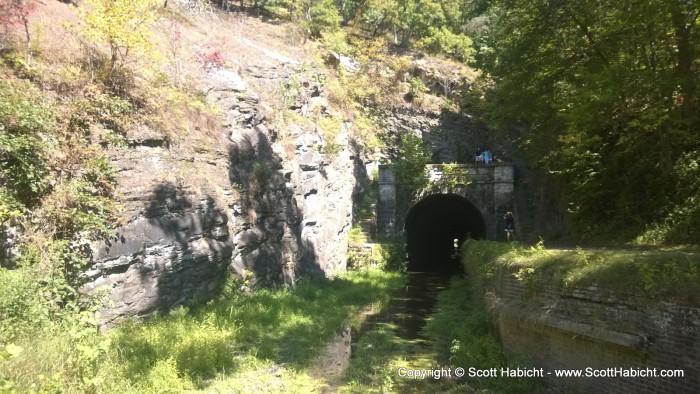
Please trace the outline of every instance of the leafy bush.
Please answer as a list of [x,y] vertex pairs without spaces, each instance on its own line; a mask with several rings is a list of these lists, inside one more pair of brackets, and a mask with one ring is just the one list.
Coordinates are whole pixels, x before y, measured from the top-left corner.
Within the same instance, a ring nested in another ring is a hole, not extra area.
[[344,122],[343,118],[337,115],[332,115],[328,116],[322,116],[319,120],[318,118],[317,124],[322,131],[326,143],[330,144],[334,143],[337,137],[340,133]]
[[6,195],[5,200],[8,205],[3,210],[11,210],[11,207],[19,208],[23,206],[30,207],[36,203],[40,195],[44,193],[48,185],[48,167],[42,152],[44,144],[39,138],[27,135],[0,134],[0,193]]
[[23,204],[18,201],[17,199],[3,191],[0,187],[0,222],[4,222],[7,220],[21,217],[25,208]]
[[91,85],[84,91],[84,98],[76,100],[71,104],[71,111],[69,122],[69,126],[72,131],[86,134],[90,132],[90,125],[99,124],[103,125],[108,130],[120,134],[124,134],[126,129],[131,126],[131,117],[133,116],[134,106],[128,101],[120,97],[104,92],[92,85]]
[[20,134],[29,135],[35,135],[39,133],[52,131],[56,125],[56,119],[52,108],[42,101],[42,94],[28,82],[21,80],[9,80],[2,78],[0,82],[0,124],[4,128],[3,132],[16,135]]
[[406,195],[414,195],[421,189],[427,186],[429,178],[425,168],[430,159],[429,151],[425,142],[419,137],[412,133],[407,133],[402,136],[399,145],[399,149],[400,155],[396,158],[395,165],[397,184],[406,191]]
[[49,186],[47,177],[49,170],[44,151],[46,144],[45,138],[53,132],[56,126],[56,120],[52,109],[39,100],[41,96],[28,82],[0,80],[0,196],[0,220],[5,220],[11,216],[16,216],[18,211],[25,207],[32,207]]
[[48,302],[48,295],[46,291],[37,280],[35,271],[28,268],[15,269],[11,270],[0,268],[0,339],[0,347],[5,343],[10,343],[18,336],[36,327],[41,327],[47,324],[51,315],[56,311]]
[[669,212],[663,220],[653,224],[634,241],[638,244],[662,245],[667,244],[697,244],[700,236],[700,196],[700,159],[700,153],[694,152],[682,156],[678,161],[674,169],[674,175],[677,179],[678,187],[686,191],[680,201],[671,205]]
[[428,34],[420,39],[416,44],[418,48],[434,54],[444,54],[452,58],[465,62],[472,62],[475,52],[472,40],[464,34],[455,34],[445,27],[438,27],[430,26],[428,30]]
[[[114,185],[113,170],[110,166],[104,169],[87,167],[85,172],[79,178],[66,180],[57,184],[53,193],[44,200],[44,204],[38,214],[44,220],[52,224],[58,237],[69,239],[79,234],[95,238],[103,238],[113,235],[112,227],[117,218],[117,204],[110,198]],[[103,158],[99,157],[93,160],[94,165],[106,164]],[[85,166],[90,166],[89,161]]]
[[320,0],[318,1],[313,1],[308,7],[306,22],[306,27],[310,35],[314,37],[321,37],[324,33],[338,31],[342,19],[338,12],[333,0]]
[[447,163],[449,164],[444,164],[440,167],[442,174],[439,179],[431,181],[428,186],[431,190],[438,191],[444,188],[448,188],[453,189],[459,186],[465,186],[471,184],[465,168],[460,168],[457,163]]
[[344,31],[340,29],[336,29],[338,30],[333,30],[323,33],[321,41],[328,49],[342,55],[346,55],[352,52],[352,47],[348,44],[346,35]]
[[409,94],[412,100],[417,103],[422,103],[424,96],[428,89],[421,78],[417,77],[413,77],[409,83],[410,88],[409,89]]

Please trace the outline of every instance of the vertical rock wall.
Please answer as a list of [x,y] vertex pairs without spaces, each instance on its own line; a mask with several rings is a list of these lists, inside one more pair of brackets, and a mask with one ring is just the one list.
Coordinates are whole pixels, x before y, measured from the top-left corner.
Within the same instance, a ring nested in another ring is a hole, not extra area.
[[[397,107],[382,113],[380,121],[384,126],[390,140],[397,141],[404,133],[413,133],[421,137],[429,147],[431,155],[431,163],[474,163],[474,154],[477,148],[490,148],[494,154],[494,158],[501,160],[508,160],[509,145],[490,133],[483,124],[469,115],[446,112],[441,113],[429,112],[414,107]],[[390,144],[390,148],[386,155],[390,157],[397,157],[400,153],[395,148],[399,144]]]
[[[345,270],[348,232],[352,222],[352,196],[356,186],[357,153],[353,151],[345,125],[337,134],[335,141],[324,141],[324,132],[314,125],[281,124],[270,119],[274,112],[254,89],[279,85],[294,72],[294,65],[287,63],[248,68],[246,80],[231,69],[213,69],[207,76],[205,92],[209,101],[221,110],[222,124],[212,136],[197,130],[184,130],[175,140],[143,126],[131,130],[127,136],[130,147],[111,150],[111,159],[119,171],[117,176],[119,200],[124,205],[124,221],[115,239],[93,243],[94,264],[86,274],[89,281],[83,289],[89,293],[104,289],[111,293],[111,304],[103,313],[104,324],[109,324],[125,316],[144,316],[156,311],[164,311],[193,299],[208,299],[230,272],[245,276],[251,286],[287,283],[293,286],[299,275],[317,274],[331,276]],[[328,142],[340,147],[334,154],[323,154]]]

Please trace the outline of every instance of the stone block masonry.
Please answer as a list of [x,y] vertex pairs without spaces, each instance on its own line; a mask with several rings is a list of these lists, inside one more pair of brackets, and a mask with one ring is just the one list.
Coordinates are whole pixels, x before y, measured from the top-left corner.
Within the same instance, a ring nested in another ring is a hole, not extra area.
[[378,213],[377,223],[378,233],[383,236],[393,236],[397,234],[396,221],[396,178],[395,173],[392,167],[388,165],[379,165],[379,173],[378,180],[379,188]]
[[[695,393],[700,385],[700,310],[696,305],[686,305],[668,300],[652,299],[636,294],[625,294],[609,291],[596,286],[569,288],[544,285],[535,289],[514,277],[511,272],[504,272],[497,279],[487,298],[492,305],[505,351],[511,355],[527,361],[532,366],[546,369],[545,379],[560,387],[569,387],[587,393]],[[583,377],[556,377],[555,370],[581,371]],[[662,370],[672,370],[683,376],[661,377]],[[657,377],[635,376],[656,373]]]
[[[462,172],[470,183],[466,185],[457,185],[453,188],[443,188],[439,190],[427,190],[419,194],[417,201],[431,194],[440,193],[451,193],[460,195],[466,198],[478,208],[484,220],[486,227],[486,238],[491,239],[498,239],[503,228],[502,217],[509,210],[513,210],[514,202],[514,169],[512,165],[504,163],[485,166],[481,165],[461,164],[457,165],[458,170]],[[405,207],[397,207],[397,186],[394,171],[390,165],[381,165],[379,169],[379,194],[377,227],[378,233],[387,236],[397,236],[403,229],[403,221],[413,203]],[[442,164],[428,164],[431,181],[439,181],[442,176]]]

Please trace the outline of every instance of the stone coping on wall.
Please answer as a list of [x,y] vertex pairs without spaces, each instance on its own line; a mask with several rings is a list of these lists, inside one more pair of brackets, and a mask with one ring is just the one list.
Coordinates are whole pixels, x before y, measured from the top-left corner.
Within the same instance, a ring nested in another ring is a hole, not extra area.
[[[651,299],[642,295],[617,293],[594,285],[565,288],[544,283],[535,290],[513,276],[513,272],[502,272],[487,291],[482,291],[497,324],[505,352],[534,366],[552,371],[556,369],[581,369],[634,368],[683,371],[684,377],[669,378],[653,377],[556,378],[552,376],[544,377],[555,385],[572,388],[584,393],[612,392],[619,393],[669,393],[692,392],[700,385],[700,308],[696,305],[682,305],[671,300]],[[475,289],[481,289],[481,284],[476,283]]]

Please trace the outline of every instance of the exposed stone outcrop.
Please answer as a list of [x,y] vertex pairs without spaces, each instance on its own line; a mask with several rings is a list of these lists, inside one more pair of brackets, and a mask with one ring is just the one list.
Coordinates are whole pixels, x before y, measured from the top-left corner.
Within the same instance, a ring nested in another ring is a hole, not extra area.
[[15,225],[10,221],[6,221],[5,223],[0,224],[0,267],[11,267],[19,257],[18,242],[19,235],[21,231],[19,226]]
[[[143,125],[129,131],[126,136],[129,147],[111,150],[111,159],[119,171],[117,175],[119,198],[124,207],[124,222],[116,239],[93,244],[94,263],[86,275],[89,280],[83,290],[110,289],[112,303],[103,313],[104,324],[109,324],[127,315],[145,315],[183,304],[194,298],[208,299],[230,271],[246,276],[251,285],[285,283],[293,286],[299,274],[333,275],[345,270],[348,231],[352,221],[352,200],[357,160],[344,125],[333,141],[324,141],[325,132],[311,123],[280,125],[270,119],[274,112],[257,91],[273,91],[294,75],[293,64],[270,64],[266,62],[246,68],[246,78],[229,69],[215,69],[209,72],[203,90],[209,101],[221,110],[222,123],[217,136],[185,136],[173,140]],[[311,107],[326,107],[319,84],[302,84],[299,94],[290,107],[301,115]],[[341,147],[339,153],[323,154],[328,143]]]
[[[457,114],[450,112],[436,113],[417,108],[403,106],[384,111],[379,120],[385,128],[390,139],[395,142],[406,133],[414,133],[422,138],[428,145],[432,154],[431,163],[471,163],[474,159],[474,153],[477,148],[490,148],[497,160],[507,160],[510,147],[498,140],[486,129],[485,125],[467,114]],[[400,153],[396,151],[398,143],[388,144],[390,150],[386,154],[391,157],[396,157]]]

